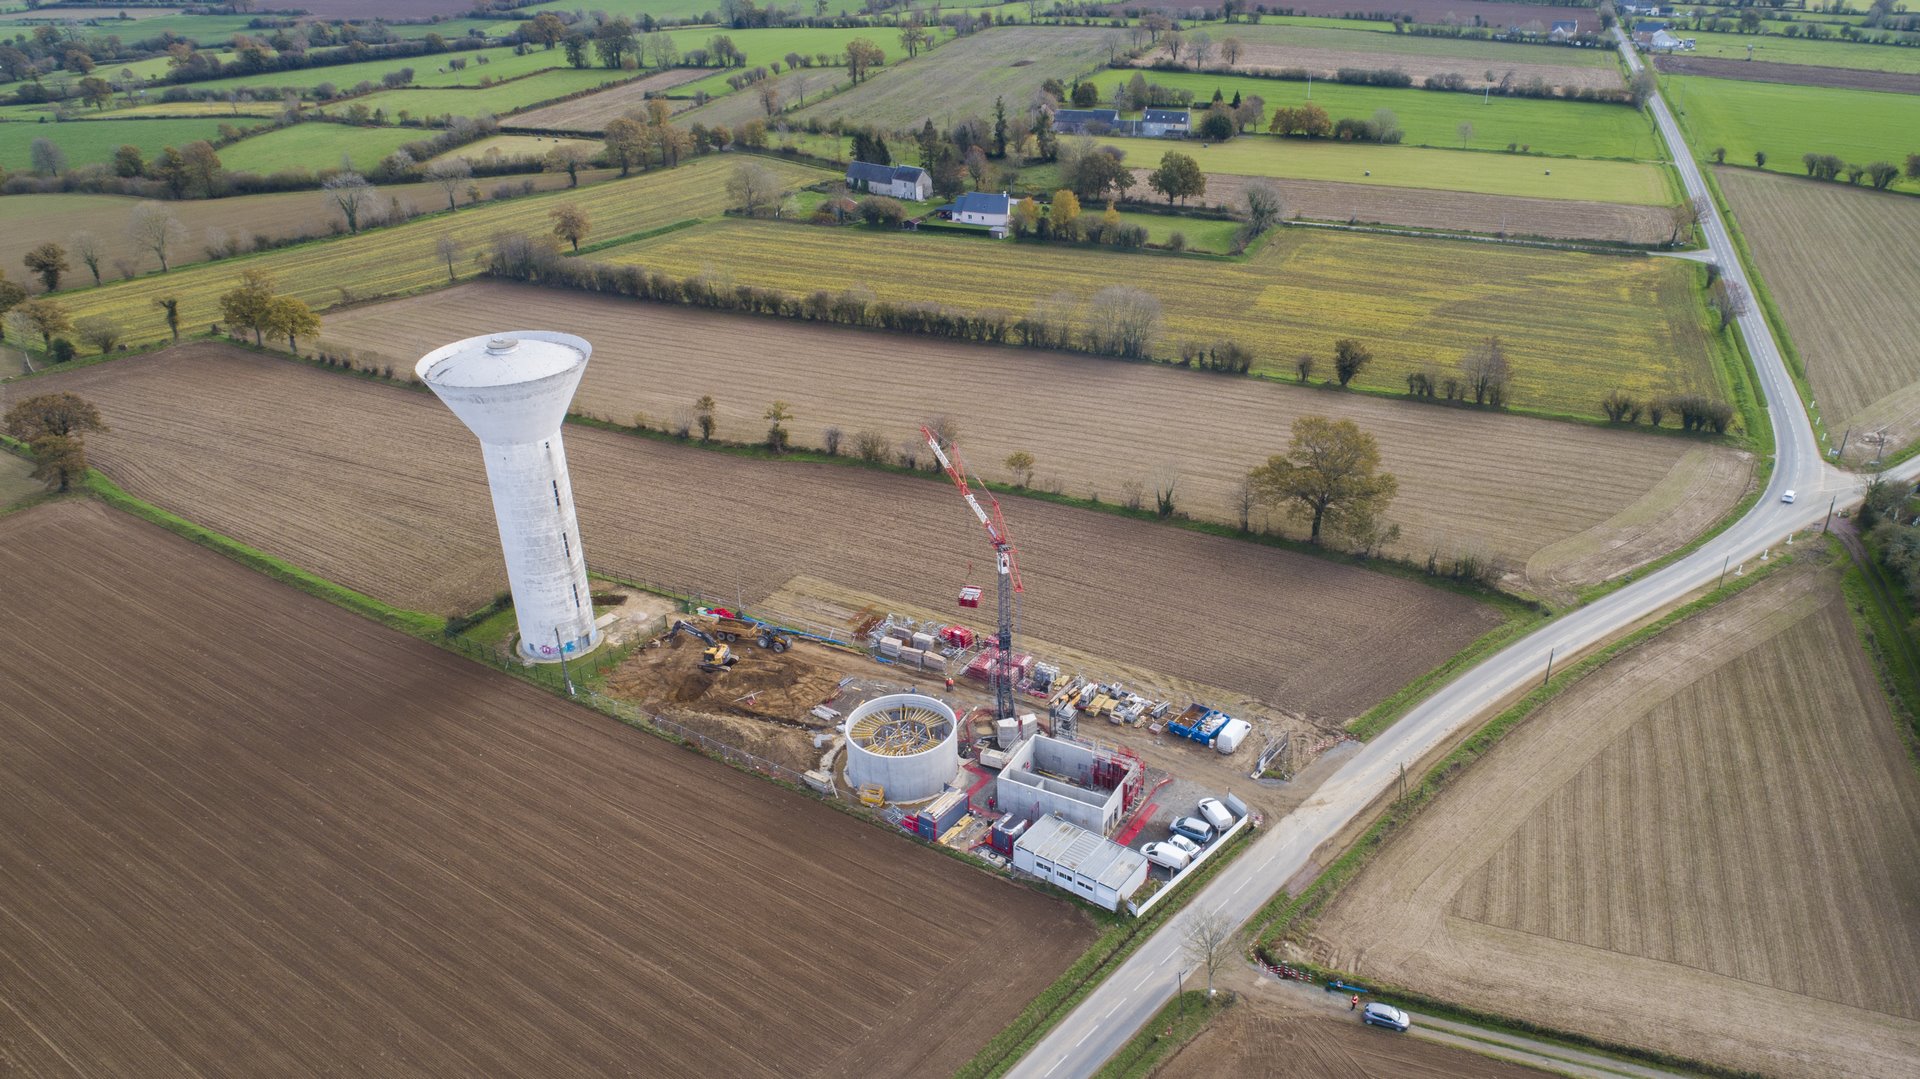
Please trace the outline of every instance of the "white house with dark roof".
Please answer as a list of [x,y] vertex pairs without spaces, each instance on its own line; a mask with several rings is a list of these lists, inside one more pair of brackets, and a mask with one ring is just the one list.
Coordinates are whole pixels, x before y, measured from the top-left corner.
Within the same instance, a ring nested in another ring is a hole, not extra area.
[[1186,137],[1190,132],[1190,112],[1183,108],[1146,108],[1138,125],[1138,135],[1149,137]]
[[1122,123],[1118,110],[1106,108],[1076,109],[1065,108],[1055,110],[1052,114],[1054,131],[1061,134],[1103,134],[1119,129]]
[[1554,21],[1549,28],[1549,39],[1556,42],[1564,42],[1579,36],[1579,26],[1577,21],[1571,20],[1564,21]]
[[996,193],[971,192],[963,195],[937,211],[937,217],[954,223],[984,227],[998,237],[1006,235],[1009,225],[1013,201],[1006,192]]
[[924,201],[931,196],[931,177],[925,170],[912,166],[881,165],[865,162],[855,161],[848,164],[846,182],[850,190],[915,201]]

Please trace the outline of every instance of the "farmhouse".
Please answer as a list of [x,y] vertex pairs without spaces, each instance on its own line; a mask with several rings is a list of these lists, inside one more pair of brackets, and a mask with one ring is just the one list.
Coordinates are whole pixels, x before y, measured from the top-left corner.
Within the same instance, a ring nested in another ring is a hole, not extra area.
[[1147,108],[1137,126],[1137,134],[1147,137],[1186,137],[1190,131],[1190,113],[1185,109]]
[[1053,114],[1054,131],[1063,134],[1105,134],[1121,127],[1119,112],[1114,109],[1058,109]]
[[854,161],[847,166],[846,185],[851,190],[915,201],[924,201],[931,195],[931,178],[925,170],[914,166],[896,166]]
[[1551,24],[1548,37],[1555,42],[1565,42],[1579,36],[1578,21],[1568,20],[1566,21],[1556,21]]
[[1006,193],[988,193],[975,192],[961,195],[956,201],[936,211],[940,219],[962,224],[985,226],[996,236],[1004,236],[1009,223],[1013,201]]
[[1685,48],[1686,43],[1663,28],[1647,32],[1636,31],[1633,37],[1635,44],[1643,50],[1655,52],[1669,52]]

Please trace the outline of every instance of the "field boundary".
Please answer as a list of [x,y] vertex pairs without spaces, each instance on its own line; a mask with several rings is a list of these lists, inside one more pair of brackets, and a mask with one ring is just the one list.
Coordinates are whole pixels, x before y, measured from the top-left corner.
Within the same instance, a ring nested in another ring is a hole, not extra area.
[[1094,1073],[1093,1079],[1148,1079],[1166,1059],[1177,1053],[1201,1034],[1222,1014],[1239,1003],[1239,995],[1229,990],[1219,992],[1213,1001],[1209,1001],[1206,992],[1199,990],[1183,990],[1164,1006],[1126,1043]]
[[1896,716],[1905,722],[1904,738],[1913,764],[1920,768],[1920,662],[1915,661],[1913,639],[1901,627],[1912,624],[1913,614],[1896,585],[1889,583],[1879,564],[1877,550],[1862,536],[1856,543],[1839,541],[1849,556],[1850,567],[1841,580],[1852,623],[1876,671],[1881,688]]

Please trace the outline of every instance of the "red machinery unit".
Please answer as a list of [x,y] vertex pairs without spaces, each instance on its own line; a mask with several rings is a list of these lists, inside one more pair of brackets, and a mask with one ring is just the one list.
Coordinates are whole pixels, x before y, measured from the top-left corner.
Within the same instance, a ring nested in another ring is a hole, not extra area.
[[963,587],[959,593],[958,606],[969,608],[979,608],[983,590],[977,586],[968,585]]
[[968,648],[972,646],[975,640],[975,632],[967,626],[951,625],[943,628],[939,634],[940,639],[950,645],[962,648]]

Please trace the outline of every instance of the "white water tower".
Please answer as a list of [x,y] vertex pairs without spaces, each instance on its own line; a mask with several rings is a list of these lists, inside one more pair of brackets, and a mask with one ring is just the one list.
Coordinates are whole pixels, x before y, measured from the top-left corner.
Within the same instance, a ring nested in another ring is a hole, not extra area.
[[416,366],[416,374],[480,439],[520,632],[519,651],[525,658],[550,661],[591,651],[599,642],[560,428],[591,353],[591,345],[581,337],[545,331],[510,331],[461,340],[425,355]]

